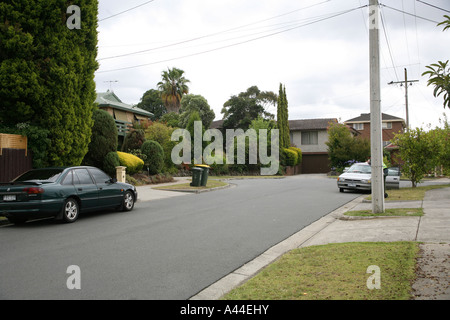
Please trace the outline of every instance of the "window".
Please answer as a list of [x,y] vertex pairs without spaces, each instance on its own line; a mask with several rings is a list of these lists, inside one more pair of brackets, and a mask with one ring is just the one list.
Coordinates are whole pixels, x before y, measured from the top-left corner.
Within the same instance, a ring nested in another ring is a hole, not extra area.
[[93,184],[93,182],[87,170],[85,169],[76,169],[75,171],[74,169],[74,174],[73,178],[74,180],[74,184]]
[[353,126],[354,129],[357,130],[364,130],[364,124],[362,123],[354,123]]
[[392,122],[383,122],[382,125],[382,129],[392,129]]
[[68,185],[72,184],[72,171],[69,171],[65,178],[63,180],[61,184],[64,185]]
[[96,184],[103,184],[110,180],[110,179],[111,178],[102,171],[98,169],[89,169],[89,171],[93,177]]
[[301,137],[301,141],[302,145],[318,145],[318,132],[316,131],[313,131],[309,132],[302,132]]

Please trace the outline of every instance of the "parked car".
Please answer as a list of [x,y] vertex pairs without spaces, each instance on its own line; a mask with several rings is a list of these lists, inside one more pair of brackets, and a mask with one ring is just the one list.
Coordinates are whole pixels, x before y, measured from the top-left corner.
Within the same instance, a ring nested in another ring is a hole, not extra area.
[[[367,163],[355,163],[344,173],[339,176],[337,180],[337,185],[341,193],[347,190],[352,190],[371,191],[371,166]],[[384,170],[386,175],[386,189],[398,189],[400,181],[400,172],[399,168],[392,167]]]
[[137,198],[137,192],[135,186],[125,183],[120,183],[110,177],[99,168],[84,166],[71,167],[35,169],[25,173],[8,183],[0,183],[0,216],[5,216],[11,223],[23,223],[30,219],[49,217],[54,217],[68,223],[76,221],[79,216],[80,212],[84,212],[115,208],[125,211],[131,211]]

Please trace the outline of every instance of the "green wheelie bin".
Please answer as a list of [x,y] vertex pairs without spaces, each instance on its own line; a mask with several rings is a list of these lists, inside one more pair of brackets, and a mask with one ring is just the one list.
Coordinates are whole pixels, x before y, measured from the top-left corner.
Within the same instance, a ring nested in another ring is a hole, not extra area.
[[202,169],[203,170],[201,180],[201,186],[206,186],[209,174],[209,169],[210,167],[206,165],[199,165]]
[[190,186],[198,187],[201,186],[202,177],[203,169],[199,167],[194,167],[191,169],[192,173],[192,181],[190,184]]

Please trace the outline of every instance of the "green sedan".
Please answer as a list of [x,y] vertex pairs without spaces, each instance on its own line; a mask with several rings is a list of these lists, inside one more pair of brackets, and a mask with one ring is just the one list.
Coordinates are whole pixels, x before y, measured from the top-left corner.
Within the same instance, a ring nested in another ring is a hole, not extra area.
[[64,222],[70,223],[76,221],[81,212],[95,211],[107,209],[120,209],[124,211],[131,211],[137,198],[137,191],[133,185],[118,182],[96,167],[81,166],[73,167],[37,169],[26,172],[9,183],[0,183],[0,216],[4,216],[12,223],[23,223],[30,219],[53,217]]

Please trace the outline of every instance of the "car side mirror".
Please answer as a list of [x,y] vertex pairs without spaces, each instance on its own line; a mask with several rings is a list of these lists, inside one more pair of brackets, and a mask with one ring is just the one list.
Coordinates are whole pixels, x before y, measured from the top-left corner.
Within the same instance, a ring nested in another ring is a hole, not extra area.
[[116,178],[112,178],[107,182],[114,184],[112,183],[116,183],[117,181],[117,179]]

